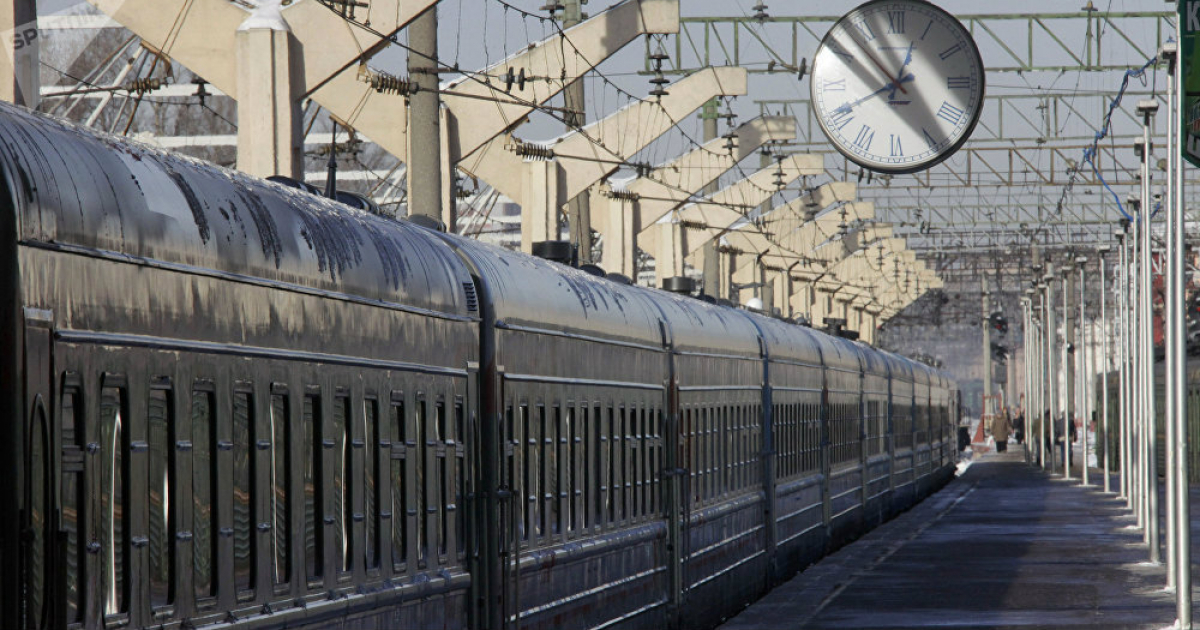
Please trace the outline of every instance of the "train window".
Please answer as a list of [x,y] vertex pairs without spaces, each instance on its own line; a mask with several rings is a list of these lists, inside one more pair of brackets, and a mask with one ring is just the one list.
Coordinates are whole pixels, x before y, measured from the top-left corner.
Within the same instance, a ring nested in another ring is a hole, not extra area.
[[363,407],[363,433],[366,446],[364,450],[364,477],[363,481],[365,552],[365,566],[369,569],[378,568],[380,543],[378,522],[379,516],[379,462],[383,441],[379,430],[378,409],[378,399],[373,395],[369,395],[364,398]]
[[636,520],[641,514],[641,497],[643,468],[641,464],[642,450],[640,424],[643,410],[635,407],[630,409],[629,416],[629,435],[628,435],[631,466],[630,476],[631,484],[630,517]]
[[427,450],[428,446],[426,438],[428,433],[426,403],[422,394],[418,394],[418,399],[415,406],[414,435],[416,460],[413,467],[415,495],[413,508],[415,512],[414,543],[417,559],[418,568],[424,568],[426,564],[427,515],[426,510],[427,494],[425,464],[427,460]]
[[626,410],[622,404],[616,411],[611,429],[612,435],[613,463],[612,462],[613,476],[612,485],[614,497],[613,502],[612,519],[614,523],[624,521],[626,508],[625,487],[626,458],[624,441]]
[[548,411],[544,406],[539,408],[541,420],[543,454],[541,461],[541,476],[543,507],[541,515],[542,519],[542,532],[547,535],[558,534],[559,497],[556,470],[557,459],[555,452],[558,445],[557,437],[559,421],[559,410],[557,406]]
[[64,577],[65,611],[67,624],[81,621],[85,560],[85,533],[87,524],[84,518],[85,495],[83,454],[86,441],[86,436],[80,377],[76,374],[68,373],[64,375],[60,403],[62,436],[62,501],[61,528],[65,535],[65,557],[62,563]]
[[251,392],[235,391],[233,398],[232,436],[233,452],[233,550],[234,586],[240,598],[253,597],[254,573],[253,498],[253,428],[254,420]]
[[51,430],[49,425],[43,400],[40,395],[35,399],[29,437],[28,487],[30,500],[27,543],[29,547],[27,592],[29,621],[32,627],[42,628],[45,621],[46,603],[49,598],[47,579],[49,568],[46,562],[50,538],[49,534],[50,486],[53,472],[49,438]]
[[538,493],[538,448],[534,428],[527,405],[523,404],[520,407],[520,412],[525,449],[523,465],[525,472],[524,486],[526,496],[525,507],[526,515],[524,521],[527,525],[523,538],[527,540],[540,536],[541,531],[536,520]]
[[436,421],[439,433],[434,439],[442,443],[435,446],[438,472],[435,481],[438,487],[437,491],[438,503],[435,507],[437,518],[437,546],[439,559],[444,562],[448,546],[448,520],[450,516],[447,511],[450,482],[445,442],[449,437],[446,432],[447,424],[445,402],[439,399],[435,407]]
[[579,484],[580,498],[578,520],[579,528],[586,529],[590,527],[589,509],[592,504],[592,465],[591,460],[595,451],[589,443],[589,428],[592,422],[591,407],[585,403],[581,406],[578,419],[577,438],[579,442],[579,458],[574,460],[578,463],[580,477]]
[[521,446],[517,423],[518,419],[515,415],[513,404],[509,403],[506,408],[504,420],[507,443],[504,454],[508,467],[503,471],[507,476],[505,480],[511,489],[514,499],[509,503],[514,514],[508,517],[516,521],[516,537],[524,539],[526,530],[524,519],[525,512],[522,499],[523,495],[523,490],[521,486],[520,466]]
[[291,428],[290,401],[286,387],[279,384],[273,384],[271,398],[271,426],[273,455],[271,475],[272,495],[272,523],[274,555],[273,560],[274,583],[278,585],[288,584],[291,577],[291,525],[290,512],[291,450]]
[[464,403],[462,397],[457,397],[454,406],[455,419],[454,448],[454,502],[446,507],[448,511],[453,512],[455,524],[455,546],[457,550],[457,555],[460,559],[465,558],[465,524],[466,512],[464,508],[464,499],[463,488],[466,481],[464,477],[466,449],[466,423]]
[[193,584],[195,597],[199,600],[215,596],[217,591],[214,573],[216,558],[216,507],[213,501],[216,474],[215,439],[216,424],[214,419],[215,401],[211,382],[203,381],[196,383],[193,389],[191,403],[192,447],[193,545]]
[[395,572],[403,572],[407,562],[407,535],[409,513],[408,492],[406,485],[406,468],[408,451],[405,408],[403,392],[393,391],[391,395],[390,416],[392,443],[390,457],[391,482],[392,544],[392,564]]
[[332,442],[325,442],[326,449],[331,452],[333,530],[331,536],[338,553],[338,566],[341,571],[352,570],[353,552],[350,530],[353,522],[353,503],[350,491],[352,487],[351,466],[352,423],[351,419],[350,398],[340,390],[334,397],[331,419],[331,428]]
[[174,553],[175,524],[170,499],[176,495],[173,472],[174,452],[171,435],[174,424],[172,413],[170,382],[164,379],[158,384],[153,384],[149,392],[147,420],[148,446],[148,539],[150,603],[152,609],[170,605],[174,602],[173,580],[175,572]]
[[606,451],[607,445],[604,438],[603,423],[604,414],[602,406],[598,404],[593,407],[591,422],[592,457],[590,461],[593,463],[590,483],[593,500],[592,505],[592,526],[604,524],[605,504],[605,483],[604,478]]
[[578,463],[577,427],[574,406],[568,406],[565,413],[566,431],[566,457],[563,461],[566,468],[566,479],[567,495],[566,510],[567,530],[573,532],[578,528],[578,514],[576,498],[580,492],[577,485],[578,480],[576,474]]
[[316,393],[306,393],[303,398],[302,418],[301,422],[305,445],[304,452],[304,512],[303,535],[305,550],[305,575],[310,584],[320,581],[324,573],[324,560],[323,556],[324,542],[318,515],[324,505],[324,490],[321,482],[323,458],[319,446],[323,441],[320,394]]
[[617,458],[615,434],[615,411],[611,405],[607,408],[603,423],[603,431],[601,435],[602,447],[602,471],[607,471],[607,476],[603,485],[604,501],[604,508],[606,515],[606,522],[611,525],[616,521],[615,505]]
[[[101,479],[101,529],[103,556],[104,607],[106,615],[125,613],[128,608],[128,509],[125,491],[127,484],[127,451],[128,433],[123,425],[126,414],[125,388],[104,386],[101,391],[100,410],[100,422],[102,462]],[[106,382],[113,380],[106,377]]]

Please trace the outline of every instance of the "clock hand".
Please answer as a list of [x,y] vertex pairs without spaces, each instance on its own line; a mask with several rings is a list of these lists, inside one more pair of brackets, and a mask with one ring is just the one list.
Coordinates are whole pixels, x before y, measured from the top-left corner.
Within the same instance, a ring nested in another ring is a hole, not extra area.
[[895,100],[895,94],[898,87],[899,89],[901,84],[913,81],[916,76],[910,73],[905,76],[896,83],[889,84],[892,89],[891,90],[888,97],[889,101]]
[[894,94],[895,89],[892,83],[888,83],[877,90],[865,96],[854,101],[848,102],[834,109],[833,112],[849,113],[853,108],[866,101],[890,89],[891,89]]
[[861,43],[854,36],[847,34],[851,40],[853,40],[885,77],[903,93],[907,96],[907,90],[905,90],[902,84],[905,81],[901,81],[888,72],[878,60],[870,51],[869,47]]

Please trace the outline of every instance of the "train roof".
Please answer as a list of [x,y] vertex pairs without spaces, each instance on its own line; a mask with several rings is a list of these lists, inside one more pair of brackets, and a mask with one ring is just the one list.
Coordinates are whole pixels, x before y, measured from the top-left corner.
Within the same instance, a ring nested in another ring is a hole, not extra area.
[[676,350],[759,357],[757,330],[738,311],[667,292],[619,283],[563,265],[461,237],[447,236],[449,240],[472,260],[489,289],[496,319],[504,326],[517,326],[619,342],[661,347],[664,341],[659,321],[666,323]]
[[890,365],[886,359],[886,355],[878,349],[860,341],[855,341],[854,346],[858,351],[863,363],[863,371],[873,374],[887,375],[890,371]]
[[365,213],[329,200],[202,162],[97,132],[5,103],[0,105],[0,170],[15,202],[21,238],[52,247],[69,248],[141,262],[154,261],[183,271],[225,274],[235,279],[260,280],[451,316],[473,317],[467,268],[432,233],[411,224]]
[[513,326],[660,347],[663,341],[659,323],[659,312],[647,298],[644,290],[595,277],[571,267],[459,236],[445,235],[446,239],[466,255],[472,262],[488,290],[494,317],[500,326]]
[[750,315],[758,325],[768,348],[769,355],[772,360],[787,361],[817,365],[822,365],[821,347],[822,348],[821,334],[808,328],[776,319],[758,315]]

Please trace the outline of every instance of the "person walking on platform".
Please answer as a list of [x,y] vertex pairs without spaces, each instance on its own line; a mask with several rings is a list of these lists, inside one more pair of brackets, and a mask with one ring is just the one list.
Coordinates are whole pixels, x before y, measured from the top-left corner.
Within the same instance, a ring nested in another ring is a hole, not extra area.
[[1019,410],[1017,415],[1013,422],[1013,430],[1015,434],[1015,439],[1018,444],[1023,445],[1025,437],[1025,419],[1023,410]]
[[993,420],[992,432],[996,448],[996,452],[1001,453],[1007,451],[1007,444],[1011,430],[1011,422],[1009,418],[1009,412],[1006,409]]

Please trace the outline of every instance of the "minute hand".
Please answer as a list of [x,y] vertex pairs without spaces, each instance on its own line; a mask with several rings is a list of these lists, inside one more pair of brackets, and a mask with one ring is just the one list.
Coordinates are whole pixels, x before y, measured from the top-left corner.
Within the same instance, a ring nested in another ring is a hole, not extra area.
[[849,113],[853,108],[870,99],[884,92],[895,89],[892,83],[888,83],[877,90],[865,96],[854,101],[848,102],[834,109],[833,112]]

